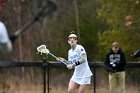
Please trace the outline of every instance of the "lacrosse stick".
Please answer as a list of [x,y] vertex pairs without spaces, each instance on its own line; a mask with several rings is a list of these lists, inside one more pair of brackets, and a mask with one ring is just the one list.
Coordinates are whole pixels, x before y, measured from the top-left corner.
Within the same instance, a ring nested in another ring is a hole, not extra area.
[[136,58],[140,57],[140,49],[137,50],[133,53],[130,55],[134,58]]
[[46,45],[39,45],[41,46],[37,47],[37,54],[41,53],[41,55],[44,54],[48,55],[48,54],[55,58],[56,59],[61,59],[59,61],[64,64],[67,65],[69,62],[67,60],[57,57],[48,50],[50,49],[47,49]]
[[43,5],[40,9],[39,7],[39,10],[35,13],[36,14],[32,16],[24,25],[13,34],[10,36],[11,41],[14,42],[19,35],[21,35],[21,33],[25,32],[30,26],[39,20],[42,19],[49,14],[56,10],[57,6],[51,1],[48,1],[44,4]]

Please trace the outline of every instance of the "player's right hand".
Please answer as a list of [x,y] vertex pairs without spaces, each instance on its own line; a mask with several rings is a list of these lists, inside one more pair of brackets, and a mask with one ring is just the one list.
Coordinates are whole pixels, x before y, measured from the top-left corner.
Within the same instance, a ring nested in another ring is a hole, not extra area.
[[68,69],[72,69],[76,66],[73,64],[68,64],[67,67]]

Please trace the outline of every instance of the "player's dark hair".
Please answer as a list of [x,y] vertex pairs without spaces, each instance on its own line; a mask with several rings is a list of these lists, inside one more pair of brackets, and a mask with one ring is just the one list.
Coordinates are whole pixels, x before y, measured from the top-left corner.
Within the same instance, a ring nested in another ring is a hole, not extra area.
[[75,34],[76,35],[75,31],[71,31],[70,34]]

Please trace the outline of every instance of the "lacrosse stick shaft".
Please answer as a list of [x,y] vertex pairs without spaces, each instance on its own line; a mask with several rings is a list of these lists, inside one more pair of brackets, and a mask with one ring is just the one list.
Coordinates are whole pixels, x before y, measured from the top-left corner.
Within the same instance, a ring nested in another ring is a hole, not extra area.
[[[57,57],[51,53],[47,53],[49,54],[56,59],[58,59],[58,57]],[[66,65],[68,64],[62,61],[59,62],[61,62]]]
[[59,58],[57,57],[51,53],[49,53],[51,56],[57,59]]
[[24,25],[23,23],[23,26],[19,29],[12,35],[10,37],[12,42],[13,41],[14,42],[17,37],[22,33],[26,31],[29,27],[39,20],[44,18],[46,16],[52,12],[56,10],[56,6],[53,2],[49,1],[46,5],[45,3],[44,6],[43,6],[38,10],[40,11],[36,11],[38,12],[30,18]]

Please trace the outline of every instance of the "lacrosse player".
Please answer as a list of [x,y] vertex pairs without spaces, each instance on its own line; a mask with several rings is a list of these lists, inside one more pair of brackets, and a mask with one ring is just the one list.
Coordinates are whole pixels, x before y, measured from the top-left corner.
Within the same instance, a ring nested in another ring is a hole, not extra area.
[[68,37],[68,43],[70,44],[71,48],[68,52],[68,61],[71,62],[71,63],[67,65],[67,68],[70,69],[74,69],[74,71],[73,75],[70,80],[69,83],[68,89],[68,93],[72,93],[74,90],[74,89],[78,88],[78,93],[84,93],[84,89],[85,90],[87,85],[91,83],[91,79],[92,73],[89,67],[87,59],[87,55],[85,51],[84,47],[78,44],[77,43],[78,39],[77,41],[77,36],[74,34],[70,34]]
[[[5,54],[9,54],[12,50],[12,43],[10,39],[9,38],[8,33],[6,27],[4,23],[0,21],[0,53]],[[5,5],[7,0],[0,0],[0,11],[2,11]]]
[[[118,42],[113,42],[112,45],[112,47],[107,54],[105,60],[104,65],[105,63],[105,67],[107,71],[108,73],[109,71],[109,77],[110,93],[126,93],[125,92],[125,68],[126,62],[125,55],[119,46]],[[118,87],[120,88],[117,89],[117,87]],[[118,84],[120,85],[117,85]],[[118,89],[118,92],[117,91]]]

